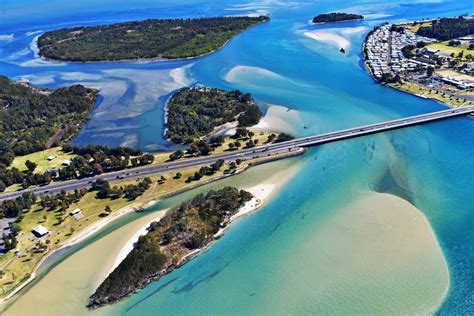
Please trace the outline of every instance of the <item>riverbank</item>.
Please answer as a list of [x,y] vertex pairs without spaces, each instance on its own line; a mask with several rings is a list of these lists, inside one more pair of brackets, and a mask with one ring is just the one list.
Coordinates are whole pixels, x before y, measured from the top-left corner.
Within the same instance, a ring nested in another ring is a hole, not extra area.
[[[44,261],[52,255],[61,250],[72,247],[92,236],[99,231],[114,221],[128,214],[148,208],[159,200],[171,197],[210,183],[238,174],[246,170],[251,166],[278,160],[283,158],[303,154],[304,150],[295,152],[291,152],[281,155],[256,159],[243,163],[236,169],[234,173],[225,173],[221,172],[212,176],[203,177],[200,181],[194,181],[176,186],[176,184],[169,184],[172,189],[167,189],[159,185],[154,185],[149,191],[145,192],[139,200],[123,207],[112,213],[106,217],[102,218],[77,232],[75,236],[69,239],[62,245],[48,253],[42,256],[34,266],[31,274],[4,298],[0,301],[0,305],[11,299],[36,278],[36,273]],[[181,171],[183,179],[193,175],[199,168],[192,168]],[[168,182],[172,181],[176,182],[180,179],[173,179],[174,173],[165,173]],[[154,183],[160,179],[160,175],[150,177]],[[79,204],[77,205],[72,205],[71,209],[78,206],[85,210],[87,208]],[[100,200],[99,207],[102,207],[103,201]],[[113,209],[114,205],[111,201],[110,205]],[[131,183],[130,181],[121,184]]]
[[[244,190],[252,194],[252,198],[239,208],[237,212],[228,219],[227,225],[219,230],[207,244],[200,248],[186,252],[176,263],[174,260],[169,263],[162,269],[151,274],[147,277],[139,281],[135,286],[135,290],[131,291],[128,289],[123,292],[115,294],[110,294],[103,298],[99,299],[94,296],[98,293],[97,289],[87,308],[94,309],[107,305],[113,304],[131,295],[140,289],[145,287],[152,282],[170,273],[176,269],[182,266],[212,246],[236,220],[251,213],[262,206],[263,202],[267,200],[270,195],[274,193],[276,189],[280,187],[290,179],[296,173],[296,168],[290,168],[284,175],[274,176],[269,179],[270,181],[253,186],[249,188],[244,188]],[[133,249],[133,243],[142,235],[147,234],[147,229],[150,223],[138,230],[122,249],[116,258],[112,269],[107,275],[113,271]]]
[[[121,304],[113,305],[90,311],[85,308],[89,296],[109,273],[119,254],[137,232],[146,226],[158,216],[156,212],[176,205],[183,202],[195,194],[194,190],[172,198],[173,204],[166,203],[160,209],[143,212],[143,216],[137,218],[107,235],[82,246],[64,261],[39,279],[20,296],[17,296],[2,308],[2,313],[6,315],[27,315],[36,311],[36,315],[63,315],[67,314],[82,315],[104,315],[109,314]],[[290,160],[281,160],[271,164],[265,164],[231,177],[226,178],[208,185],[205,189],[197,189],[197,192],[205,192],[210,189],[216,189],[228,185],[252,191],[261,198],[264,202],[261,206],[265,205],[278,191],[282,187],[292,179],[287,176],[294,177],[302,165]],[[263,193],[269,192],[269,186],[260,186],[263,182],[273,188],[270,195],[262,196]],[[242,217],[229,226],[239,225]],[[253,191],[253,188],[259,186],[260,190]],[[49,289],[45,293],[44,289]]]
[[[462,60],[462,53],[459,54],[454,65],[446,51],[442,51],[437,39],[420,35],[417,31],[421,25],[418,21],[411,23],[385,24],[377,27],[367,35],[362,47],[364,64],[371,77],[377,82],[418,97],[437,101],[450,107],[470,106],[473,102],[461,94],[474,82],[474,77],[461,73],[463,67],[468,67],[467,60]],[[457,79],[452,78],[452,74],[458,74]],[[422,46],[417,45],[424,42]],[[446,73],[450,74],[449,78]]]
[[107,275],[111,273],[127,256],[133,249],[136,243],[140,237],[146,235],[149,231],[151,223],[159,221],[166,213],[169,210],[167,209],[158,212],[158,216],[154,218],[147,223],[138,230],[125,244],[118,254],[110,270]]
[[113,213],[107,217],[101,219],[80,232],[75,236],[58,248],[55,249],[51,252],[43,256],[38,262],[31,273],[30,277],[20,284],[11,292],[5,297],[0,300],[0,306],[6,302],[18,293],[36,278],[38,270],[41,266],[48,258],[61,251],[74,246],[78,244],[114,221],[120,218],[133,212],[139,211],[151,206],[157,201],[153,200],[140,205],[136,206],[126,206]]

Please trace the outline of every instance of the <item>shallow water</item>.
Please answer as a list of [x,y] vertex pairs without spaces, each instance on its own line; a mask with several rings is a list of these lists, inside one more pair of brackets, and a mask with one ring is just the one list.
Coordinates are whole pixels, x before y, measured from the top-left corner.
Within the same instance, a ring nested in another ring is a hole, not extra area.
[[[33,0],[6,1],[0,4],[0,10],[7,18],[0,22],[0,47],[0,69],[2,74],[49,87],[78,83],[100,88],[102,97],[90,122],[75,140],[76,144],[97,143],[134,146],[150,150],[158,150],[169,147],[163,138],[163,104],[172,91],[186,85],[198,83],[228,89],[240,89],[252,93],[263,109],[268,104],[282,105],[298,112],[299,119],[286,128],[288,132],[301,136],[442,109],[443,105],[392,90],[374,83],[362,66],[360,48],[366,31],[385,20],[396,21],[473,13],[471,1],[351,1],[254,1],[175,1],[171,4],[144,0],[131,2],[125,1],[77,1],[47,2],[37,6]],[[273,200],[258,213],[240,221],[209,251],[190,263],[118,305],[104,309],[98,313],[148,314],[158,310],[167,314],[186,312],[203,313],[203,307],[215,304],[227,312],[238,314],[245,295],[250,295],[245,304],[248,312],[264,312],[257,308],[269,303],[256,294],[264,291],[267,297],[277,297],[283,293],[305,293],[305,305],[280,299],[281,311],[316,312],[316,296],[296,277],[297,268],[292,263],[301,262],[308,276],[314,276],[305,264],[305,251],[297,251],[300,242],[317,238],[318,230],[344,209],[344,205],[355,203],[368,191],[391,192],[409,201],[425,214],[433,228],[448,264],[451,282],[448,295],[441,307],[441,312],[473,314],[473,279],[474,210],[471,202],[474,183],[473,121],[464,117],[449,120],[322,146],[313,149],[302,158],[288,160],[301,166],[301,171]],[[257,13],[272,12],[271,21],[245,32],[216,53],[197,60],[141,63],[53,64],[38,60],[30,48],[35,36],[32,32],[82,24],[90,25],[151,17],[202,16]],[[365,21],[342,23],[335,26],[311,26],[308,22],[315,14],[343,9],[368,16]],[[342,34],[351,44],[346,54],[341,54],[334,45],[309,38],[303,33],[315,30]],[[85,279],[67,280],[67,273],[61,277],[82,289],[76,297],[81,306],[91,289],[89,280],[98,274],[89,274]],[[389,306],[394,313],[412,312],[414,307],[401,298],[410,290],[401,283],[398,304]],[[327,290],[328,299],[346,312],[355,303],[337,292]],[[256,168],[228,182],[216,183],[216,187],[246,178],[257,179],[261,169],[270,172],[281,167],[277,164]],[[425,311],[434,294],[418,290],[419,312]],[[364,291],[364,312],[370,313],[378,298],[369,291]],[[324,256],[311,262],[322,268],[328,265]],[[339,29],[358,28],[367,27],[363,32],[345,33]],[[276,272],[282,265],[288,267],[284,278]],[[59,293],[53,293],[54,299],[68,301]],[[367,265],[380,265],[368,256]],[[163,202],[174,205],[182,197]],[[96,243],[84,243],[84,251]],[[383,288],[376,295],[389,295]],[[95,262],[100,262],[100,255],[94,255]],[[73,313],[86,312],[78,307]],[[21,298],[13,307],[23,304]],[[135,220],[132,216],[122,222]],[[35,290],[35,285],[25,296]]]

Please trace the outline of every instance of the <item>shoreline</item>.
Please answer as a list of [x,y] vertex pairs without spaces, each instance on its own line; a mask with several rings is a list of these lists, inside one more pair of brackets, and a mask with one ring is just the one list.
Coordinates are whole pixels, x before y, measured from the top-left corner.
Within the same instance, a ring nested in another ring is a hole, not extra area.
[[365,69],[369,74],[373,81],[379,85],[391,88],[403,93],[413,96],[428,100],[434,101],[448,108],[455,108],[454,106],[448,103],[443,102],[437,99],[412,93],[408,91],[396,87],[391,84],[387,84],[383,83],[376,78],[373,73],[371,67],[368,66],[367,61],[365,54],[365,40],[362,47],[363,54],[364,64]]
[[[441,101],[438,99],[432,97],[411,92],[398,87],[395,87],[393,83],[384,83],[377,79],[372,71],[371,67],[368,65],[368,61],[366,53],[366,43],[369,36],[366,36],[362,45],[362,51],[363,61],[364,67],[368,72],[373,81],[380,85],[386,86],[401,92],[424,99],[431,100],[436,102],[449,108],[455,108],[462,107],[465,105],[456,106],[446,102]],[[399,24],[407,24],[412,22],[405,22]],[[379,24],[374,30],[381,26]]]
[[0,300],[0,306],[8,302],[11,298],[28,285],[36,278],[36,274],[38,270],[45,261],[50,257],[60,251],[67,249],[76,245],[83,241],[89,237],[94,233],[103,228],[112,222],[124,216],[133,212],[137,212],[144,209],[149,207],[157,202],[156,200],[151,200],[153,201],[146,202],[141,205],[135,206],[125,206],[113,213],[108,217],[102,219],[94,223],[89,227],[82,231],[76,236],[72,238],[64,244],[58,248],[47,254],[40,259],[33,270],[29,278],[22,283],[10,293],[5,297]]
[[[176,264],[173,264],[153,274],[139,283],[133,291],[113,301],[97,304],[96,303],[87,305],[88,308],[92,310],[105,306],[114,304],[136,293],[147,286],[149,284],[172,272],[187,263],[213,246],[214,243],[224,236],[225,232],[230,228],[235,221],[254,212],[266,203],[271,195],[275,193],[290,179],[296,174],[298,168],[295,166],[280,177],[274,176],[264,182],[251,187],[243,187],[242,189],[249,192],[254,196],[251,200],[246,202],[239,210],[238,212],[231,217],[227,225],[219,230],[214,236],[214,239],[201,248],[196,249],[181,257]],[[139,230],[124,246],[116,257],[114,264],[124,255],[124,249],[130,249],[130,242],[144,230]],[[105,280],[105,277],[104,280],[100,280],[99,284]],[[145,226],[149,227],[150,223]],[[108,276],[113,270],[107,274]]]
[[116,257],[115,261],[110,269],[107,273],[107,276],[115,270],[119,264],[123,261],[134,248],[136,243],[140,237],[146,235],[149,231],[150,226],[153,222],[157,222],[167,213],[169,209],[165,209],[163,210],[157,211],[158,215],[153,219],[139,229],[135,233],[124,245]]
[[125,206],[113,213],[109,216],[91,224],[91,226],[80,232],[74,237],[63,245],[42,257],[35,266],[29,278],[20,284],[4,298],[0,299],[0,306],[7,303],[17,294],[36,279],[36,273],[44,262],[54,254],[60,251],[74,246],[88,238],[98,231],[114,221],[130,213],[141,211],[157,203],[158,201],[172,197],[210,183],[218,181],[241,173],[254,166],[290,157],[294,157],[302,154],[307,151],[305,150],[288,153],[282,156],[270,157],[262,161],[253,162],[248,164],[244,167],[239,169],[233,174],[226,174],[218,178],[205,181],[201,183],[195,184],[189,187],[179,189],[171,193],[162,195],[158,198],[150,200],[138,205],[130,206]]

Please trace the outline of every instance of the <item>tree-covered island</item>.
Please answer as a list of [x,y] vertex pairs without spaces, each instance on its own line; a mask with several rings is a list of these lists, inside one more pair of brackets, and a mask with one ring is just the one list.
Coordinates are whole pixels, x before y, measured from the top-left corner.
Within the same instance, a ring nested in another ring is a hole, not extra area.
[[151,282],[170,272],[191,258],[191,253],[206,246],[216,238],[215,234],[229,223],[232,216],[247,202],[251,200],[253,196],[249,192],[231,187],[226,187],[218,191],[210,191],[206,195],[200,194],[189,201],[184,203],[178,208],[167,213],[160,221],[152,223],[148,234],[141,237],[135,247],[119,265],[102,283],[91,297],[88,307],[93,308],[116,302],[142,288]]
[[89,27],[82,27],[67,28],[46,32],[38,38],[39,56],[49,59],[76,62],[91,62],[157,58],[170,59],[190,58],[210,53],[220,48],[238,34],[255,25],[268,20],[268,16],[252,17],[240,16],[242,17],[221,17],[190,19],[153,19]]
[[190,143],[194,140],[210,133],[217,127],[230,122],[237,122],[239,127],[248,127],[258,123],[262,115],[258,107],[253,100],[250,94],[245,94],[239,91],[227,91],[218,89],[204,88],[185,88],[179,91],[172,96],[168,104],[167,123],[167,136],[173,143]]
[[321,14],[313,18],[313,23],[328,23],[343,22],[348,21],[359,20],[364,19],[364,16],[356,14],[333,12],[335,13],[329,13]]

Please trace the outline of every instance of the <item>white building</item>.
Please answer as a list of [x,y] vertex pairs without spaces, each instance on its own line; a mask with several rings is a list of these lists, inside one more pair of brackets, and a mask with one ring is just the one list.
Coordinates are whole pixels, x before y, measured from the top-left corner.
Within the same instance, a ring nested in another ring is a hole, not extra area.
[[37,225],[32,231],[35,236],[39,238],[40,238],[48,234],[49,234],[49,232],[44,226],[40,225]]
[[71,165],[72,161],[70,160],[65,160],[61,163],[66,166],[67,166]]
[[75,215],[80,213],[82,211],[81,208],[77,208],[70,212],[71,215]]

